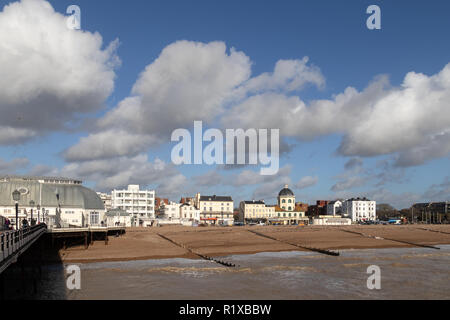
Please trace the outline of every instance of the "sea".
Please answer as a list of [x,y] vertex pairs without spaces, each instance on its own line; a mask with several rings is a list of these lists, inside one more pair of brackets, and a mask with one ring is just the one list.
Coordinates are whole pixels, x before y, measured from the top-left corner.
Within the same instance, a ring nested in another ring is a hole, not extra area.
[[342,299],[346,300],[367,299],[450,299],[450,245],[441,245],[439,250],[427,248],[404,248],[349,250],[342,250],[338,257],[310,252],[292,252],[262,253],[221,257],[220,260],[233,263],[236,267],[226,267],[211,261],[184,259],[173,259],[76,264],[79,268],[79,288],[73,288],[76,283],[68,272],[70,265],[48,265],[43,268],[38,293],[30,298],[51,300],[58,299],[79,300],[104,299],[125,300],[132,299],[145,300],[149,299],[216,300],[269,299],[273,300]]

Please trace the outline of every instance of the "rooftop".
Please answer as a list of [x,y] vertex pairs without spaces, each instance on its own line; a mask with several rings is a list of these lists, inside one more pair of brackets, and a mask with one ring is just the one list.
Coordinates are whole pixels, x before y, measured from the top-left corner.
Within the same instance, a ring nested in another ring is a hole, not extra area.
[[229,201],[233,201],[231,196],[218,196],[214,195],[212,196],[200,196],[200,201],[214,201],[218,202],[222,201],[226,202]]

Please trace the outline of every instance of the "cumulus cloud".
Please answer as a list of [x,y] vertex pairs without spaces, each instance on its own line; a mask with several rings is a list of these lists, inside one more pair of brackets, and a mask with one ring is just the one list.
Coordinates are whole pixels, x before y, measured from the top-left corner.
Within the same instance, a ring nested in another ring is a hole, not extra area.
[[335,191],[340,191],[349,190],[357,187],[361,187],[365,185],[369,179],[368,177],[364,176],[350,176],[337,182],[336,184],[332,186],[331,190],[337,192]]
[[85,161],[110,158],[118,156],[126,156],[130,157],[140,154],[144,150],[148,149],[151,145],[156,143],[154,137],[149,135],[134,134],[121,130],[112,130],[103,131],[89,135],[88,137],[81,138],[79,143],[69,148],[64,154],[65,159],[68,161]]
[[450,130],[434,135],[430,135],[426,143],[418,145],[418,146],[402,152],[400,152],[396,160],[395,165],[398,167],[407,167],[418,166],[436,158],[446,157],[450,152]]
[[[330,100],[315,100],[307,104],[298,97],[279,93],[268,92],[252,96],[232,107],[230,112],[223,117],[224,126],[233,124],[245,128],[251,127],[256,123],[263,127],[280,128],[282,135],[296,138],[300,140],[308,140],[331,134],[341,134],[343,138],[338,150],[341,155],[369,157],[379,155],[400,154],[398,165],[420,164],[428,160],[448,154],[450,113],[448,101],[450,101],[450,63],[438,73],[431,76],[413,72],[408,73],[400,87],[392,87],[386,76],[377,77],[367,88],[360,92],[350,87]],[[444,148],[434,153],[430,152],[424,156],[418,156],[421,150],[437,149],[437,144],[444,145]]]
[[96,190],[110,190],[114,188],[121,188],[125,187],[129,184],[138,184],[145,186],[152,184],[159,185],[166,179],[179,174],[173,165],[166,163],[158,158],[152,162],[148,160],[148,156],[143,154],[133,157],[117,157],[113,159],[103,160],[97,160],[69,163],[60,170],[59,174],[64,176],[80,178],[87,181],[94,181]]
[[438,184],[434,184],[428,188],[428,189],[424,194],[424,199],[428,199],[428,201],[449,201],[450,199],[450,176],[448,176],[444,178],[442,183]]
[[[89,145],[99,140],[98,132],[108,131],[115,132],[125,131],[132,135],[139,135],[153,141],[169,142],[171,131],[180,128],[191,128],[195,120],[201,120],[208,124],[214,123],[228,112],[228,107],[258,92],[288,92],[298,90],[308,83],[319,86],[323,85],[325,81],[318,68],[308,64],[308,57],[301,60],[281,60],[277,62],[273,73],[267,73],[251,78],[251,60],[245,54],[232,48],[228,49],[224,42],[214,42],[206,43],[187,41],[177,41],[164,48],[158,58],[141,73],[133,87],[131,95],[123,100],[112,110],[99,120],[93,129],[94,133],[80,141],[80,145]],[[103,152],[99,151],[89,157],[103,158],[121,154],[113,147],[107,147]],[[288,152],[293,148],[283,140],[281,146],[281,152]],[[132,151],[143,147],[138,138],[135,146],[128,146]],[[234,124],[223,128],[237,128]],[[65,157],[73,158],[69,151]],[[116,139],[122,140],[119,133]],[[118,140],[115,144],[122,144]]]
[[13,159],[10,161],[6,161],[0,158],[0,174],[2,174],[7,175],[16,173],[18,170],[26,168],[29,164],[29,160],[26,158],[19,158]]
[[231,49],[227,53],[227,47],[223,42],[199,43],[201,42],[179,41],[164,48],[159,57],[142,72],[132,90],[134,97],[127,99],[116,108],[105,116],[99,123],[101,127],[115,126],[119,125],[138,132],[158,135],[163,134],[167,135],[177,128],[192,127],[194,120],[200,119],[206,122],[213,120],[222,110],[223,104],[237,86],[249,78],[251,64],[249,59],[244,53]]
[[313,186],[317,184],[319,180],[318,177],[306,176],[302,178],[293,186],[297,189],[305,189]]
[[276,64],[273,73],[265,73],[250,79],[244,84],[236,90],[236,95],[239,96],[244,97],[250,94],[273,91],[279,91],[287,93],[301,90],[305,85],[310,84],[319,87],[323,87],[325,83],[325,79],[319,68],[313,65],[308,65],[309,57],[305,57],[301,60],[279,60]]
[[43,0],[23,0],[5,6],[0,13],[0,113],[0,144],[20,143],[51,131],[64,129],[78,119],[80,115],[96,111],[102,108],[105,100],[113,90],[115,74],[114,68],[119,60],[115,54],[117,41],[110,44],[107,48],[103,49],[102,37],[97,33],[67,29],[66,17],[56,12],[48,2]]
[[352,170],[356,168],[360,168],[363,166],[363,162],[362,159],[358,158],[351,158],[345,163],[344,168],[347,170]]

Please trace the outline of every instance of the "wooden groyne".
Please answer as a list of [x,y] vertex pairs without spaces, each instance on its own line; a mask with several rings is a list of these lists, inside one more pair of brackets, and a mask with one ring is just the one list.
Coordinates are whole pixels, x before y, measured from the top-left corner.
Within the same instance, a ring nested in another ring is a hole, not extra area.
[[340,254],[341,253],[337,252],[329,250],[316,248],[303,246],[298,244],[289,242],[290,241],[282,240],[278,239],[256,231],[250,230],[248,230],[248,231],[261,237],[262,237],[276,241],[294,246],[302,249],[319,253],[332,256],[339,256]]
[[450,235],[450,233],[448,232],[447,232],[436,230],[424,228],[418,228],[416,229],[427,231],[438,233]]
[[378,240],[386,240],[400,243],[418,247],[429,248],[439,250],[441,248],[430,245],[427,245],[415,243],[407,241],[389,238],[385,238],[371,235],[358,232],[354,231],[346,230],[344,229],[340,229],[341,231],[358,235],[369,238],[372,238]]
[[236,267],[236,265],[232,263],[224,261],[214,258],[204,255],[194,251],[194,250],[185,245],[181,243],[179,243],[168,237],[158,233],[158,236],[172,243],[177,246],[182,248],[199,257],[205,260],[214,262],[227,267]]

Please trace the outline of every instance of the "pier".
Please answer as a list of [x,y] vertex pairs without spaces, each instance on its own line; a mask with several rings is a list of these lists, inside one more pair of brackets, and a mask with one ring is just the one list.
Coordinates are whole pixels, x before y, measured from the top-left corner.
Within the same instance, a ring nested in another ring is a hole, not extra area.
[[79,239],[84,240],[84,246],[87,250],[89,246],[95,239],[102,238],[107,246],[109,242],[109,235],[113,234],[116,235],[121,235],[125,233],[125,227],[87,227],[85,228],[65,228],[49,229],[47,233],[51,236],[52,242],[52,246],[54,246],[57,239],[63,239],[63,248],[67,249],[66,242],[67,239]]
[[20,255],[21,255],[47,231],[47,227],[44,223],[39,225],[25,228],[13,231],[5,231],[0,234],[0,274],[8,268],[12,264],[16,262]]

